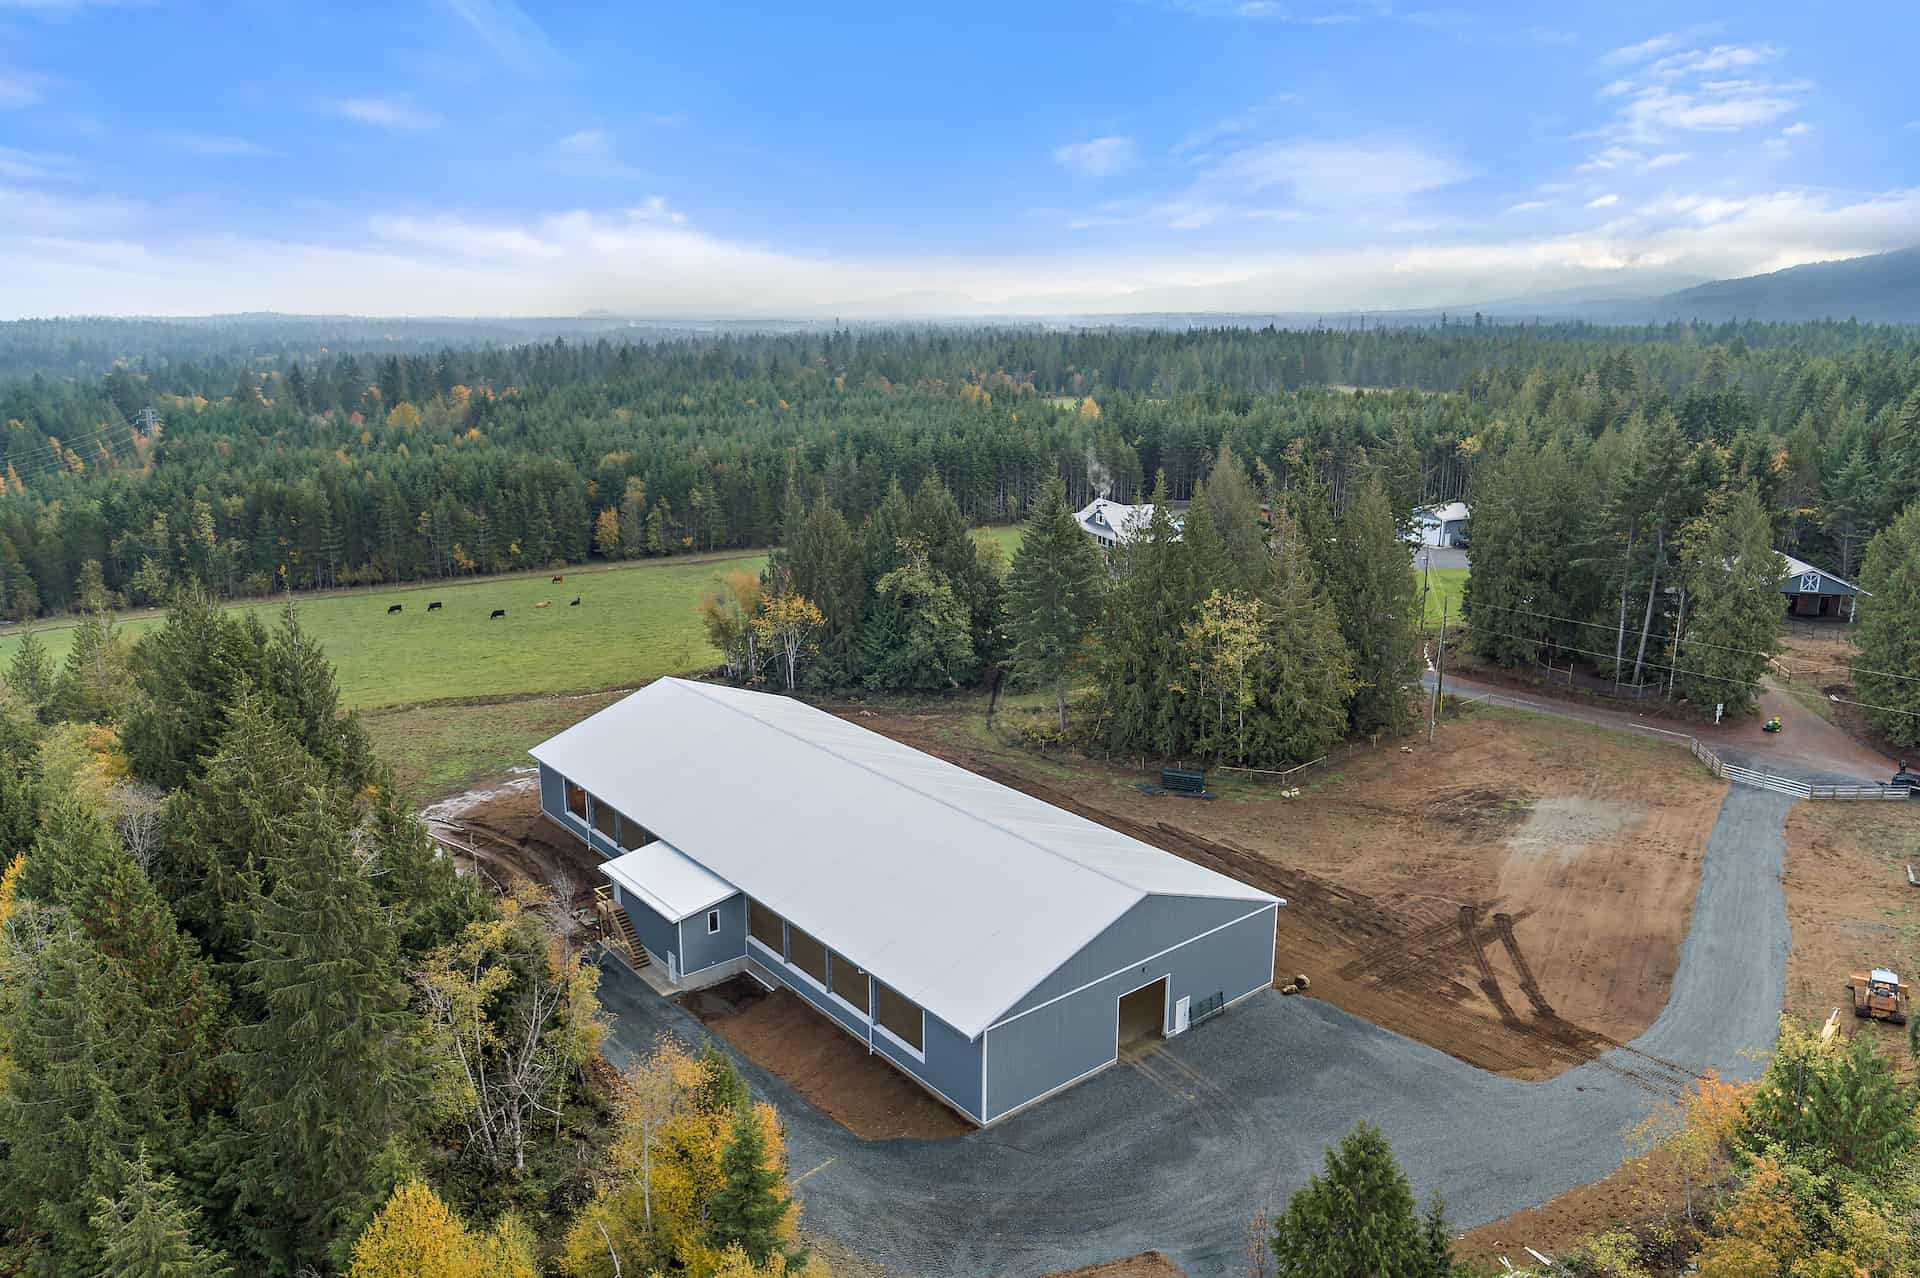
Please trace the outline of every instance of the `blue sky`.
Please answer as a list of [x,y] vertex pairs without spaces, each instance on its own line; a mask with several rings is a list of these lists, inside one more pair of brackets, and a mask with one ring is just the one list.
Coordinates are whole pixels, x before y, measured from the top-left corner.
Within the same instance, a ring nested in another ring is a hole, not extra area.
[[515,4],[510,0],[191,4],[0,0],[0,315],[270,310],[431,314],[906,315],[1184,310],[1327,310],[1456,304],[1579,289],[1630,293],[1920,242],[1920,101],[1910,61],[1920,42],[1920,7],[1909,2],[1403,6],[1362,0],[1174,0],[950,5]]

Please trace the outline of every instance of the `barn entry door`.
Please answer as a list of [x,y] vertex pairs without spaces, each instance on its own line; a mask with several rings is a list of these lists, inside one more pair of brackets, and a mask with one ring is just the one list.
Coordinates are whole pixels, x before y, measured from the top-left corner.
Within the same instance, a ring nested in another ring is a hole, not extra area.
[[1189,1027],[1191,996],[1183,996],[1175,1003],[1173,1018],[1173,1023],[1171,1033],[1176,1036],[1186,1031]]

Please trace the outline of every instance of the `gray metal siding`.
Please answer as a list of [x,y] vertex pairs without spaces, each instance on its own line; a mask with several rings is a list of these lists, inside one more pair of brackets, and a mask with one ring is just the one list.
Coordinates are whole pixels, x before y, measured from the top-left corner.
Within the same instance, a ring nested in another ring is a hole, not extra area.
[[615,897],[625,908],[643,945],[658,959],[665,962],[670,951],[675,954],[677,962],[681,960],[678,928],[638,898],[627,896],[619,884],[613,884]]
[[1007,1015],[1019,1013],[1206,932],[1258,908],[1251,902],[1175,896],[1150,896],[1135,905],[1007,1011]]
[[710,935],[707,930],[707,911],[699,912],[680,922],[680,970],[683,976],[696,973],[708,967],[742,957],[745,952],[745,898],[737,894],[713,908],[720,914],[720,931]]
[[[620,856],[624,851],[587,823],[583,823],[566,810],[564,783],[562,775],[541,763],[540,773],[541,807],[549,817],[585,842],[605,860]],[[588,791],[589,817],[592,813],[595,797]]]
[[1150,961],[1143,956],[1166,947],[1143,936],[1137,948],[1143,960],[1053,1002],[990,1028],[984,1035],[988,1122],[1114,1060],[1117,1053],[1118,1000],[1122,995],[1163,976],[1168,977],[1167,1016],[1181,997],[1189,997],[1195,1005],[1218,994],[1228,1002],[1272,983],[1275,915],[1270,907]]
[[866,1019],[851,1012],[844,1003],[813,984],[809,978],[782,962],[767,962],[765,951],[749,945],[749,954],[759,969],[794,991],[797,995],[863,1041],[871,1040],[874,1051],[948,1100],[969,1117],[980,1122],[980,1045],[928,1012],[924,1016],[923,1044],[924,1061],[893,1045],[882,1033],[869,1034]]
[[562,777],[558,772],[544,764],[538,764],[539,777],[540,807],[550,818],[565,825],[569,824],[565,811],[564,785]]

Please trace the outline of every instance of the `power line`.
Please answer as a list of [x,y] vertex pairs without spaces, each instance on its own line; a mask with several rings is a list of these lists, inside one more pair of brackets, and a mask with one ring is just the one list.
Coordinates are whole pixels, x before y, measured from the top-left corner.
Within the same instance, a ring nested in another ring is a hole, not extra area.
[[[1669,671],[1694,677],[1765,690],[1766,685],[1756,680],[1750,680],[1686,669],[1669,664],[1649,660],[1640,663],[1649,668]],[[1852,705],[1865,709],[1920,718],[1920,712],[1877,705],[1828,694],[1834,703]],[[1484,633],[1511,638],[1527,643],[1540,644],[1540,637],[1487,629]],[[1555,651],[1576,653],[1609,660],[1608,654],[1556,644]]]
[[[1517,613],[1541,619],[1552,620],[1614,631],[1614,626],[1607,623],[1587,621],[1538,612],[1509,605],[1490,604],[1486,606],[1495,610]],[[1686,644],[1772,659],[1771,655],[1757,650],[1694,639],[1682,635],[1678,640],[1678,644]],[[1853,672],[1889,678],[1920,682],[1920,676],[1873,670],[1848,663],[1848,668]]]

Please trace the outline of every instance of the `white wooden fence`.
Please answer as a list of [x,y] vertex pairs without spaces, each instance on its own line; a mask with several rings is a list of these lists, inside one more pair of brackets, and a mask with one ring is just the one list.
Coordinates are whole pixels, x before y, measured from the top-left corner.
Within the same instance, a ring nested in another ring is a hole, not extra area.
[[1688,738],[1691,752],[1716,775],[1732,782],[1805,799],[1836,799],[1907,800],[1911,793],[1908,787],[1883,784],[1834,784],[1812,783],[1726,763],[1696,738]]

